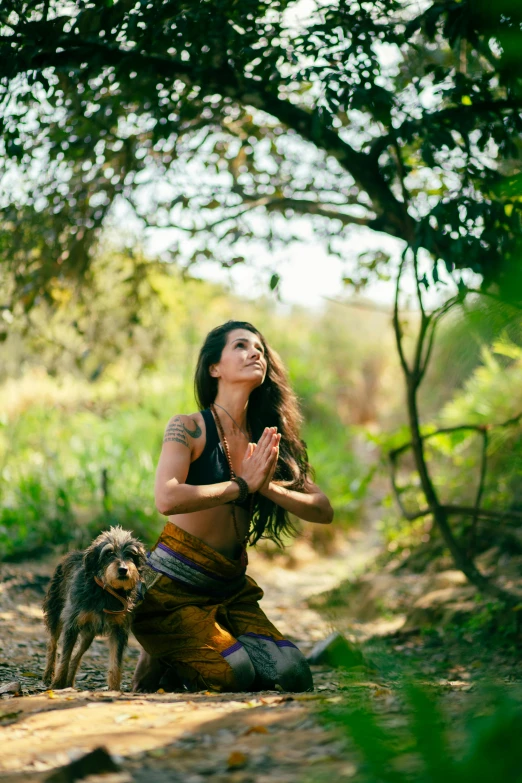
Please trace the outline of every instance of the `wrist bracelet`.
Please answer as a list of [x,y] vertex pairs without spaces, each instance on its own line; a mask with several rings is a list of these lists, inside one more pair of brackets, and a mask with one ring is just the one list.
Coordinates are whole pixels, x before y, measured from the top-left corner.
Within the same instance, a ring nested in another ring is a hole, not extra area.
[[230,479],[237,483],[239,487],[239,495],[237,499],[232,502],[236,502],[242,503],[246,500],[249,493],[249,488],[246,480],[239,476],[235,476]]

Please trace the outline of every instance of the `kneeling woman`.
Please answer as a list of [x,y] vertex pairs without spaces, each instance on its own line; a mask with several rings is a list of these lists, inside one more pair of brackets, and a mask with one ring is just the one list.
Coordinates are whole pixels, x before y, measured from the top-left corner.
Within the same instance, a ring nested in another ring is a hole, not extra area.
[[310,670],[302,653],[273,626],[258,605],[264,593],[246,573],[246,543],[255,544],[262,536],[278,540],[289,527],[288,512],[311,522],[330,523],[334,514],[327,498],[312,481],[305,445],[299,437],[300,412],[281,360],[255,328],[247,322],[230,321],[210,332],[201,350],[195,376],[196,397],[201,410],[197,414],[173,416],[167,426],[157,472],[155,492],[157,509],[169,519],[149,556],[144,581],[146,590],[143,602],[137,607],[132,629],[144,649],[135,671],[133,689],[146,690],[179,685],[190,690],[248,691],[280,687],[291,692],[314,689]]

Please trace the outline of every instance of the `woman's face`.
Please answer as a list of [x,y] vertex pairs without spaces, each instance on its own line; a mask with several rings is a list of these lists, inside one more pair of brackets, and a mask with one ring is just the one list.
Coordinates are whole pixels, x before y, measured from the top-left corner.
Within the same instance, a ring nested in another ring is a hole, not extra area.
[[253,389],[262,384],[266,375],[267,363],[263,344],[257,335],[245,329],[235,329],[227,333],[227,340],[218,363],[211,365],[209,369],[211,376],[217,378],[226,383],[246,383]]

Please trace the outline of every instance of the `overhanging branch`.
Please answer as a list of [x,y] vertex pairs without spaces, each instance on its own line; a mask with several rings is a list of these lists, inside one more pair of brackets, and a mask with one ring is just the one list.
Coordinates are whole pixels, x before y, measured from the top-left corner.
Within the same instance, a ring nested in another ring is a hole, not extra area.
[[[61,34],[48,49],[40,37],[30,39],[25,28],[26,47],[18,51],[15,65],[11,64],[7,72],[12,77],[14,66],[19,72],[40,71],[48,67],[63,70],[83,68],[88,72],[92,61],[98,71],[105,66],[118,67],[130,62],[134,71],[141,61],[150,70],[151,65],[159,76],[180,80],[188,84],[197,84],[202,94],[220,94],[267,112],[336,159],[368,195],[377,216],[372,227],[407,241],[413,241],[416,221],[408,214],[406,206],[396,199],[378,164],[370,155],[358,151],[345,141],[317,114],[274,94],[268,86],[255,81],[226,63],[204,70],[199,62],[183,62],[175,58],[134,49],[129,49],[91,37],[78,40],[80,36]],[[1,47],[1,40],[0,47],[12,54],[9,46]]]
[[[466,424],[440,428],[424,435],[420,434],[420,439],[424,441],[442,434],[448,434],[460,431],[474,431],[478,433],[482,433],[486,430],[499,429],[519,424],[522,419],[522,412],[499,424]],[[399,455],[413,446],[412,440],[390,451],[389,455],[394,457]]]

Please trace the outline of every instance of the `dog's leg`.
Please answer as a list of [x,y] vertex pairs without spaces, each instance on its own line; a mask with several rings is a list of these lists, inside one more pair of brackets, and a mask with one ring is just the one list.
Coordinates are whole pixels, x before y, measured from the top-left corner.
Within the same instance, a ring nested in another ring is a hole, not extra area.
[[50,685],[54,675],[58,643],[62,628],[61,622],[50,632],[50,637],[47,646],[47,657],[46,668],[43,676],[43,680],[46,685]]
[[67,583],[67,579],[64,573],[64,565],[67,565],[66,560],[58,564],[51,578],[43,603],[43,607],[44,621],[49,635],[47,647],[47,657],[46,668],[43,677],[43,682],[49,686],[54,676],[58,644],[62,630],[63,624],[62,615],[64,607],[64,595]]
[[84,626],[80,633],[79,645],[72,658],[69,667],[66,687],[73,687],[75,678],[81,659],[92,643],[96,633],[90,628],[85,628]]
[[69,665],[74,646],[78,637],[79,630],[75,624],[71,623],[65,627],[60,661],[56,675],[52,683],[52,687],[58,689],[67,687]]
[[109,638],[109,659],[108,682],[109,690],[120,690],[121,676],[121,671],[123,655],[128,639],[128,631],[120,626],[114,625]]

